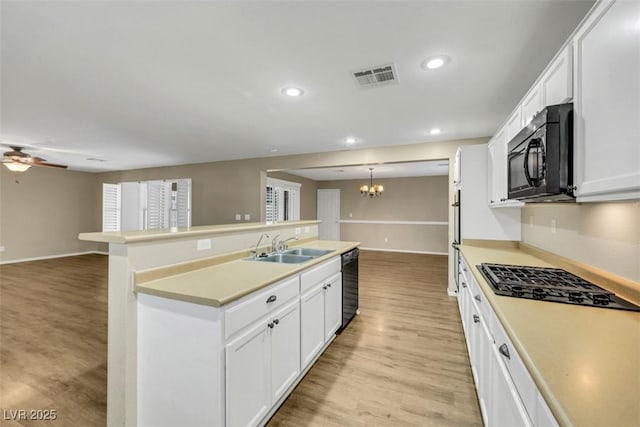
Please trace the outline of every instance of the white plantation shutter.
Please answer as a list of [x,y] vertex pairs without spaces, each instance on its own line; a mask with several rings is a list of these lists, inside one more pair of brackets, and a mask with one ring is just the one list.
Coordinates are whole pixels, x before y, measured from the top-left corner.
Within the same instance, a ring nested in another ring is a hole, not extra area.
[[115,184],[103,183],[103,196],[102,229],[103,232],[112,231],[120,231],[121,205],[121,188],[119,184]]
[[191,179],[182,179],[175,181],[177,184],[177,211],[178,227],[191,227]]
[[272,178],[267,178],[266,199],[266,221],[277,221],[300,220],[300,190],[301,184]]
[[168,183],[164,181],[146,181],[147,189],[147,219],[145,229],[159,229],[168,228],[170,196]]

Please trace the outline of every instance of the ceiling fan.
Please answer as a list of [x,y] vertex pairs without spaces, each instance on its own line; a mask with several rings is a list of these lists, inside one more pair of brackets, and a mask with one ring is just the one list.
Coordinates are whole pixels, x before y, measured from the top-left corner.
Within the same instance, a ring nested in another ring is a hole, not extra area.
[[24,147],[16,146],[9,146],[12,151],[8,151],[3,153],[2,163],[10,170],[16,172],[23,172],[34,166],[49,167],[66,169],[68,166],[52,163],[48,163],[45,159],[38,157],[34,157],[27,153],[23,152]]

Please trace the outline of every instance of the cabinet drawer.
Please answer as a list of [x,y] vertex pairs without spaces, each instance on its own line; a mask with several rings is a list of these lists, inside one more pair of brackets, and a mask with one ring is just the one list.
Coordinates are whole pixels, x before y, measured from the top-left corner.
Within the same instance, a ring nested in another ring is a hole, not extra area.
[[535,415],[536,401],[538,392],[535,384],[522,360],[518,354],[516,349],[513,345],[495,314],[491,310],[491,327],[494,337],[496,347],[506,367],[522,401],[531,419],[535,419]]
[[300,277],[301,285],[301,293],[303,293],[319,282],[323,281],[330,276],[341,271],[341,257],[336,257],[325,262],[302,273]]
[[475,278],[470,271],[465,274],[469,288],[469,291],[471,295],[471,298],[476,306],[478,307],[480,314],[484,319],[490,319],[489,312],[492,311],[486,298],[484,293],[481,289]]
[[257,291],[255,295],[248,296],[247,299],[228,309],[225,314],[225,338],[229,338],[233,334],[247,325],[263,316],[287,302],[299,294],[299,277],[297,275],[271,286],[265,290]]

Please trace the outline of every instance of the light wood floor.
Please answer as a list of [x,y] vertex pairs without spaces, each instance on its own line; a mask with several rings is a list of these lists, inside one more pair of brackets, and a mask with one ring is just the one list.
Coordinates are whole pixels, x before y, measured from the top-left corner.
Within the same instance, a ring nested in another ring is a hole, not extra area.
[[446,295],[447,257],[439,256],[362,251],[360,261],[360,314],[350,324],[321,357],[271,420],[269,426],[379,426],[482,425],[461,325],[456,300]]
[[[81,256],[0,266],[0,426],[104,426],[106,422],[106,366],[107,330],[107,257],[100,255]],[[10,418],[8,410],[30,409],[56,410],[56,421],[25,420],[13,422],[2,418]]]
[[[360,314],[326,351],[272,419],[269,426],[481,425],[481,421],[455,299],[446,296],[447,257],[362,251],[360,261]],[[107,258],[98,254],[77,257],[0,266],[0,426],[104,426],[106,418]],[[10,422],[2,419],[4,409],[56,409],[58,420],[46,423],[33,421]]]

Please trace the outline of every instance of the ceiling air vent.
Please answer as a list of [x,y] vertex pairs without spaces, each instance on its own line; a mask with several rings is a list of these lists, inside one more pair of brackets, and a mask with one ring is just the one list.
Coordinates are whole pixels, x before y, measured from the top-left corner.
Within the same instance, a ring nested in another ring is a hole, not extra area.
[[353,72],[353,76],[359,87],[372,87],[397,83],[398,79],[397,76],[397,72],[394,64],[386,64],[384,65],[376,66]]

